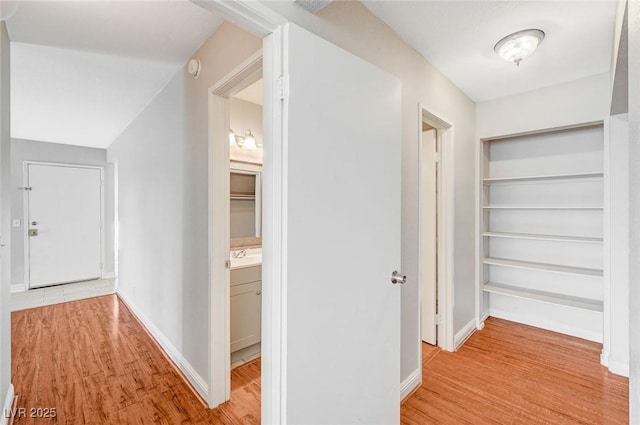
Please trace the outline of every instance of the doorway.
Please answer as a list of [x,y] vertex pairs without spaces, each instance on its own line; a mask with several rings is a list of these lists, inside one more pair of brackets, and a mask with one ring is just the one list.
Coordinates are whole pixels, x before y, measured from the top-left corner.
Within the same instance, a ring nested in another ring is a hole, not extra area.
[[422,242],[422,248],[420,261],[421,267],[422,296],[421,335],[422,341],[432,345],[437,345],[437,327],[438,315],[437,282],[438,234],[437,230],[438,216],[438,200],[439,172],[438,167],[440,147],[437,129],[423,121],[422,126],[422,146],[420,162],[421,172],[421,214],[422,224],[420,234]]
[[419,150],[420,154],[419,223],[419,263],[420,319],[420,346],[422,350],[422,342],[438,346],[447,351],[455,351],[453,328],[453,221],[451,214],[453,210],[453,125],[448,121],[420,106]]
[[[212,285],[210,322],[212,341],[223,341],[223,344],[210,344],[211,376],[210,406],[216,406],[231,399],[231,368],[246,362],[259,356],[261,348],[262,301],[261,285],[262,277],[261,210],[262,192],[261,187],[262,155],[257,152],[262,140],[256,140],[254,133],[262,134],[261,115],[259,129],[255,122],[255,105],[234,97],[260,81],[262,77],[263,61],[262,51],[258,51],[209,89],[209,109],[211,150],[210,165],[211,192],[209,205],[211,257],[215,259],[225,258],[224,263],[212,260],[210,273],[212,282],[222,282],[222,285]],[[240,115],[239,110],[246,110]]]

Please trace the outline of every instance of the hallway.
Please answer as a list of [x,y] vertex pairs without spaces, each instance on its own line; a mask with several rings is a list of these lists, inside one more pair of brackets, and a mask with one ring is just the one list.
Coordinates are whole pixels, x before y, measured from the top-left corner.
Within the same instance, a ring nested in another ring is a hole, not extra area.
[[[126,306],[114,295],[101,297],[20,311],[12,313],[13,379],[18,397],[17,408],[56,408],[56,419],[17,418],[15,425],[56,423],[77,424],[255,424],[260,423],[260,359],[232,370],[232,400],[217,409],[208,410],[194,394]],[[457,353],[449,353],[424,345],[423,362],[423,385],[401,405],[402,424],[461,423],[485,424],[494,423],[534,423],[547,424],[570,423],[605,424],[628,423],[628,380],[611,374],[599,364],[599,344],[497,319],[488,319],[485,329],[473,335]]]

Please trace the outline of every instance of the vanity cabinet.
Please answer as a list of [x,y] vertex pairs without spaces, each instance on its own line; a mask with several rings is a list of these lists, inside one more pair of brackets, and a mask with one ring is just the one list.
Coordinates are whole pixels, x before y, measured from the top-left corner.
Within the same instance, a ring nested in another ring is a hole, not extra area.
[[261,266],[254,266],[235,269],[231,269],[230,306],[231,319],[230,322],[230,343],[232,352],[248,347],[261,341]]

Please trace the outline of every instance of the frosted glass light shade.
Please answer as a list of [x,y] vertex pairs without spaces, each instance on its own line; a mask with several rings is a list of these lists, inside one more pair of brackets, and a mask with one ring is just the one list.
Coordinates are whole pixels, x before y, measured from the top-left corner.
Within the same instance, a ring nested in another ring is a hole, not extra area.
[[536,49],[545,36],[543,31],[536,29],[526,29],[509,35],[500,40],[494,47],[494,51],[501,57],[506,60],[515,63],[519,66],[520,62],[531,55]]

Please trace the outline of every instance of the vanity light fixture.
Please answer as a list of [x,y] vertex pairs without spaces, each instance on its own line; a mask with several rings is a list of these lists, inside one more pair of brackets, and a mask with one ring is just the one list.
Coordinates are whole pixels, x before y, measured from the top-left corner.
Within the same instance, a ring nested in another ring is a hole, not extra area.
[[520,62],[524,59],[528,57],[533,53],[544,38],[545,34],[542,30],[536,29],[529,29],[518,31],[505,37],[498,41],[494,47],[494,51],[501,57],[506,60],[514,63],[519,67]]
[[244,136],[236,136],[232,129],[230,129],[229,134],[229,138],[230,144],[236,144],[240,148],[250,150],[254,150],[257,148],[262,148],[262,145],[257,143],[255,137],[252,133],[250,129],[247,129]]

